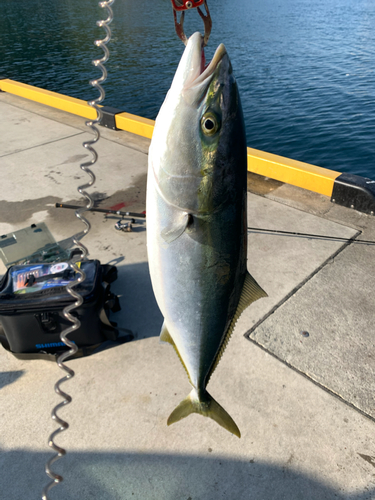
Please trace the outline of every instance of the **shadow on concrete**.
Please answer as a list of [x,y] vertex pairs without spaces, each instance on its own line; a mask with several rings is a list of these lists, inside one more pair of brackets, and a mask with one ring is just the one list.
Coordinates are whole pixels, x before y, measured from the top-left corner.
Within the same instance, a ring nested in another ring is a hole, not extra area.
[[[51,490],[50,498],[56,500],[76,499],[85,500],[225,500],[335,500],[371,500],[375,492],[375,486],[364,491],[351,494],[346,494],[306,474],[295,471],[291,466],[279,466],[253,460],[243,461],[229,458],[171,454],[126,453],[70,452],[67,456],[54,464],[53,470],[64,476],[64,481]],[[48,453],[17,450],[1,452],[1,481],[4,497],[14,500],[24,500],[28,498],[40,498],[42,490],[50,480],[44,473],[45,462],[52,456]]]
[[147,338],[159,335],[163,321],[163,318],[156,302],[151,283],[148,264],[147,262],[133,264],[126,264],[118,266],[118,279],[111,286],[112,291],[120,296],[121,311],[113,315],[112,319],[118,323],[120,333],[133,334],[135,339]]
[[15,382],[17,380],[22,376],[24,375],[25,371],[23,370],[18,370],[14,371],[10,371],[0,372],[0,389]]
[[121,256],[112,259],[105,264],[117,266],[126,259],[122,256]]

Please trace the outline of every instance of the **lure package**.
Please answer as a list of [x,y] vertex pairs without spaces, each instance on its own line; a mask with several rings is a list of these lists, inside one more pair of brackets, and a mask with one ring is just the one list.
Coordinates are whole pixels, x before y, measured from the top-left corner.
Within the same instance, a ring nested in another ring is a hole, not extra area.
[[[53,358],[60,352],[69,349],[60,339],[60,333],[73,324],[63,315],[63,309],[68,305],[72,304],[75,300],[65,289],[66,284],[78,278],[66,261],[52,264],[37,264],[17,265],[10,267],[0,282],[0,341],[2,345],[20,359]],[[110,290],[110,284],[117,279],[117,270],[115,266],[103,265],[96,259],[77,264],[86,274],[85,280],[73,288],[83,297],[83,304],[71,312],[82,323],[79,328],[68,335],[69,340],[75,342],[79,349],[78,355],[85,355],[106,340],[116,340],[118,333],[115,324],[108,319],[109,312],[116,312],[120,310],[118,298]]]

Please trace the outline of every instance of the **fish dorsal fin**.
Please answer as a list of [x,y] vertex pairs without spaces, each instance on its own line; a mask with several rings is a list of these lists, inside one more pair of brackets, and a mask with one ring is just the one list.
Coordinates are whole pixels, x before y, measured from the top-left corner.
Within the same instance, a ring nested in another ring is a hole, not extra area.
[[164,323],[163,323],[160,335],[160,341],[162,342],[166,342],[170,344],[175,347],[175,344],[170,334],[164,320]]
[[173,218],[170,222],[170,224],[161,231],[161,236],[167,243],[171,243],[181,236],[184,232],[189,224],[190,216],[187,212],[181,212]]
[[206,384],[208,384],[209,380],[217,366],[223,354],[233,332],[236,323],[244,310],[252,303],[260,298],[268,296],[266,292],[262,289],[249,272],[246,272],[244,283],[238,305],[235,313],[228,328],[227,332],[216,357],[214,363],[206,380]]

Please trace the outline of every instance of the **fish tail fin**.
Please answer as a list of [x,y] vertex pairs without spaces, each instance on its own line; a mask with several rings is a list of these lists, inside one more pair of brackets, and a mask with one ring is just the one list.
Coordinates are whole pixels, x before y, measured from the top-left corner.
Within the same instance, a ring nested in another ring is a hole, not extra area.
[[197,413],[210,418],[217,422],[221,426],[233,434],[240,438],[241,436],[240,431],[232,418],[214,399],[206,390],[203,394],[199,396],[197,390],[193,389],[189,395],[177,406],[168,418],[167,425],[170,425],[188,416],[193,413]]

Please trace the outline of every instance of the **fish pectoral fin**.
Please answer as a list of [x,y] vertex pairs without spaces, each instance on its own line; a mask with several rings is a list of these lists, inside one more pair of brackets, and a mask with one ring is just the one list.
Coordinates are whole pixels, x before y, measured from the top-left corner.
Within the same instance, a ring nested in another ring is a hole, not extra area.
[[187,227],[189,223],[190,218],[190,214],[184,212],[177,215],[171,223],[165,228],[161,232],[162,237],[167,243],[171,243],[177,239],[183,234]]
[[175,344],[172,337],[171,336],[166,325],[165,320],[164,323],[163,323],[160,335],[160,341],[162,342],[166,342],[170,344],[175,347]]
[[206,391],[199,398],[197,390],[193,389],[189,395],[178,405],[168,418],[167,425],[170,425],[188,416],[193,413],[197,413],[210,418],[217,422],[221,426],[233,434],[240,438],[241,434],[239,429],[234,421],[226,411],[214,400],[210,394]]

